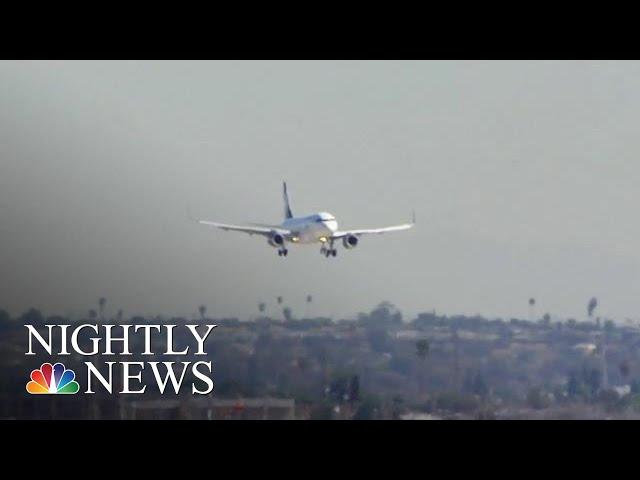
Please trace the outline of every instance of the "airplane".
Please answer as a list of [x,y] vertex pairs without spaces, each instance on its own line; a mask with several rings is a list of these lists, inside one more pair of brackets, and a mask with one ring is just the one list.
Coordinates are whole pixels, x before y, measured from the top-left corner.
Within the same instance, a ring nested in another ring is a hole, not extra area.
[[278,255],[285,258],[288,253],[287,244],[321,244],[320,253],[326,257],[336,257],[337,253],[334,243],[341,240],[345,249],[354,249],[359,243],[359,238],[364,235],[385,233],[410,229],[415,225],[415,211],[413,215],[412,222],[394,226],[370,229],[338,230],[338,224],[334,215],[327,212],[320,212],[302,217],[294,217],[290,205],[286,182],[283,182],[284,216],[284,221],[279,225],[260,224],[236,225],[221,223],[205,220],[196,220],[200,224],[213,226],[226,231],[235,231],[247,233],[251,235],[260,235],[266,237],[270,246],[278,249]]

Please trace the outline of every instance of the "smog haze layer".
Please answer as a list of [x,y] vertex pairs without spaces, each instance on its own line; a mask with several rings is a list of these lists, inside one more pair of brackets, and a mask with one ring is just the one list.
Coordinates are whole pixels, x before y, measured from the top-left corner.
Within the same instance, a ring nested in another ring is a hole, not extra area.
[[[640,63],[634,62],[31,62],[0,62],[0,306],[15,315],[33,306],[47,313],[84,314],[102,295],[108,299],[107,311],[123,308],[126,314],[194,315],[203,303],[211,316],[256,316],[258,302],[267,302],[267,314],[282,311],[274,299],[280,294],[296,315],[350,317],[388,299],[410,316],[420,311],[526,317],[529,297],[536,297],[538,313],[585,319],[588,298],[598,296],[600,314],[618,319],[640,317],[637,306],[640,224],[637,219],[640,140]],[[288,180],[294,215],[325,211],[336,214],[340,229],[386,226],[408,221],[414,208],[419,222],[413,231],[364,238],[358,247],[329,260],[319,255],[319,246],[292,246],[288,258],[279,258],[263,238],[216,230],[187,221],[187,205],[196,217],[232,223],[251,222],[276,223],[282,220],[281,180]],[[305,305],[306,294],[313,294],[314,303]]]

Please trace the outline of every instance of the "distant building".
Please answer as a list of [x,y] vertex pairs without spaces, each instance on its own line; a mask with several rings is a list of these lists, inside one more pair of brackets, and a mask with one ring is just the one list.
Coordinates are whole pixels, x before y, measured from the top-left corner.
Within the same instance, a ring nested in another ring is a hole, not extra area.
[[573,349],[581,352],[585,354],[592,354],[596,351],[597,347],[594,343],[581,343],[573,346]]
[[440,420],[443,418],[435,416],[431,414],[420,412],[410,412],[399,416],[401,420]]
[[612,387],[612,391],[613,390],[621,397],[628,395],[631,393],[631,386],[629,385],[626,385],[622,386],[618,386]]
[[135,400],[121,403],[121,418],[130,420],[141,419],[186,419],[235,420],[239,419],[246,420],[291,420],[295,418],[295,401],[291,399],[263,398],[239,399],[222,399],[203,397],[203,398]]
[[422,338],[424,336],[424,332],[423,332],[416,330],[400,330],[395,333],[395,338],[400,340],[402,339],[413,340]]

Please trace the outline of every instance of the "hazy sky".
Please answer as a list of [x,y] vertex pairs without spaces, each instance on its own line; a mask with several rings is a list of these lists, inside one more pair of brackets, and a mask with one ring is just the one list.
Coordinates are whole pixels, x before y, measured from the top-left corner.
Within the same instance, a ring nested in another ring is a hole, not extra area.
[[[0,62],[0,306],[16,314],[33,305],[49,313],[84,312],[104,295],[112,312],[121,306],[127,313],[191,315],[204,302],[212,315],[253,316],[261,299],[275,310],[275,296],[282,295],[297,314],[305,313],[304,297],[313,293],[312,314],[352,316],[384,300],[392,301],[409,316],[421,311],[527,317],[527,298],[536,297],[538,313],[584,318],[589,297],[597,295],[603,316],[640,318],[640,222],[638,218],[640,171],[640,62],[345,62]],[[414,231],[364,238],[354,251],[339,250],[336,260],[321,257],[318,246],[293,246],[284,260],[263,239],[188,223],[186,205],[199,217],[228,222],[279,222],[282,216],[281,181],[288,180],[294,215],[323,210],[336,214],[341,229],[383,226],[408,221],[414,207],[419,221]]]

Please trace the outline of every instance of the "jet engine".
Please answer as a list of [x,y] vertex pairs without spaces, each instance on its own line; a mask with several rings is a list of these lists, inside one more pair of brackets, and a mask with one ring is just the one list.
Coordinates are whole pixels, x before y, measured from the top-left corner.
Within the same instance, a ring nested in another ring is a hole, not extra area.
[[358,237],[350,234],[343,237],[343,244],[346,249],[351,249],[356,247],[359,241]]
[[268,242],[271,246],[275,248],[282,247],[284,246],[284,236],[276,232],[273,232],[269,238]]

